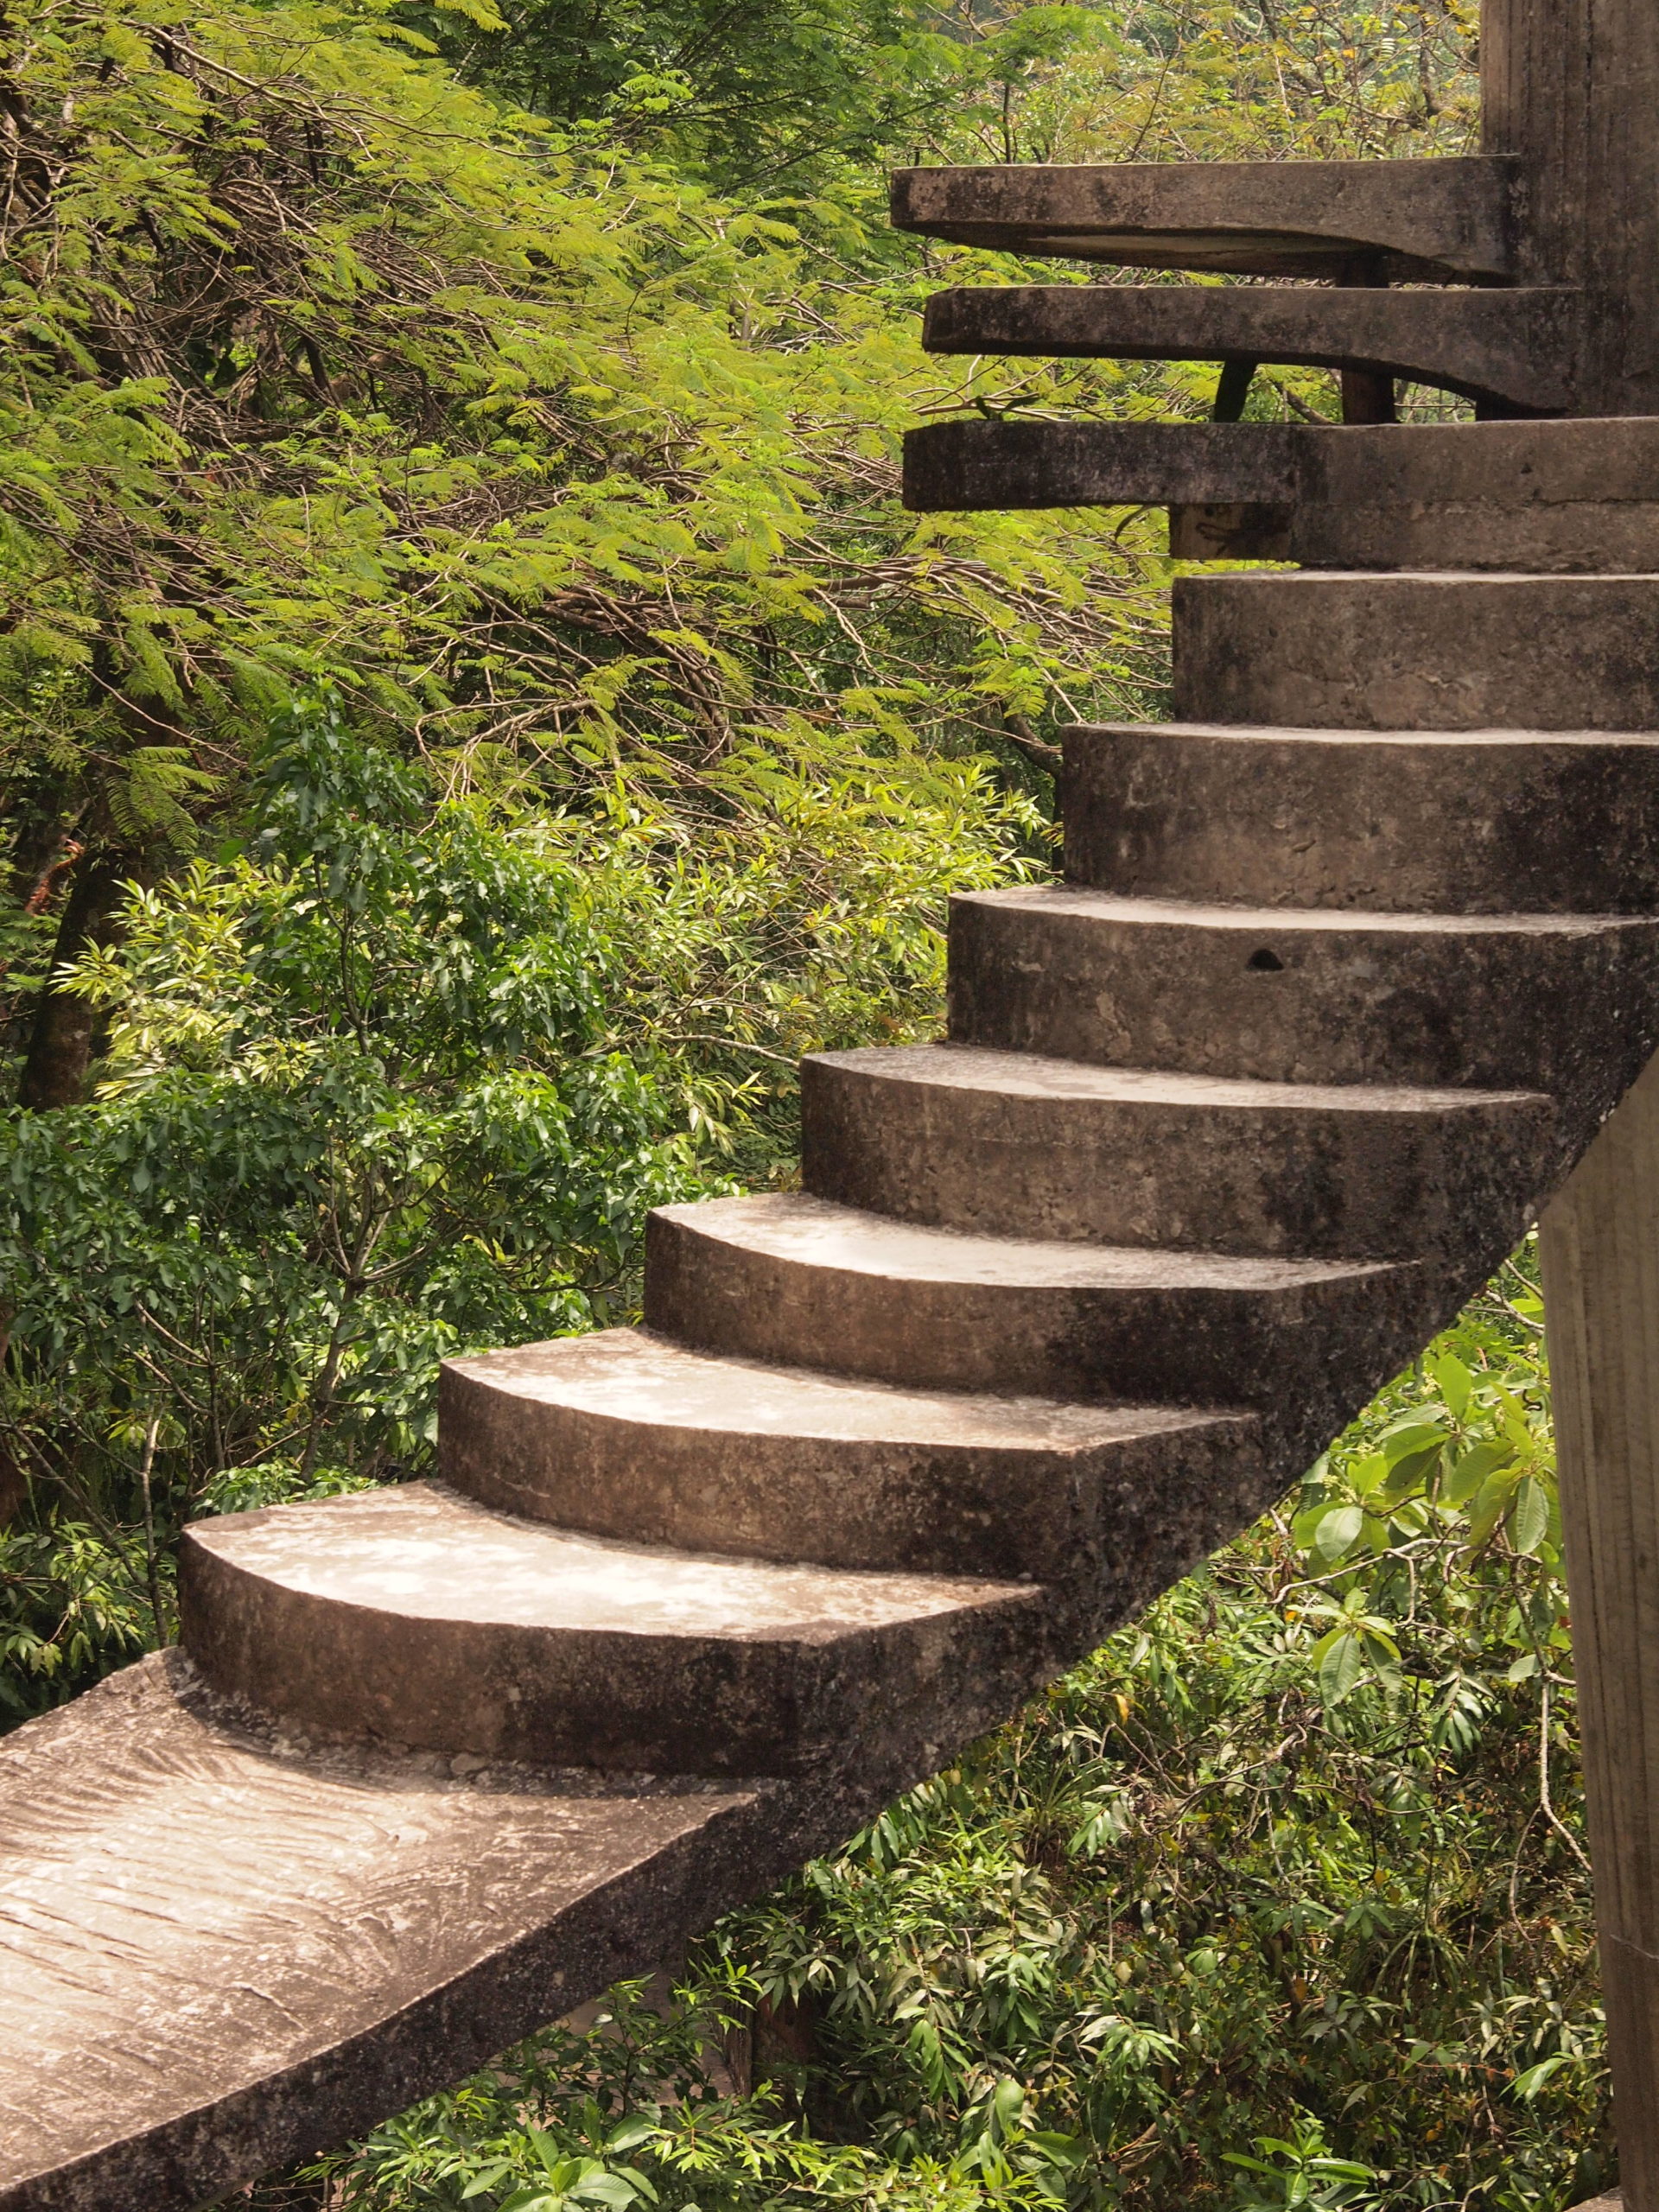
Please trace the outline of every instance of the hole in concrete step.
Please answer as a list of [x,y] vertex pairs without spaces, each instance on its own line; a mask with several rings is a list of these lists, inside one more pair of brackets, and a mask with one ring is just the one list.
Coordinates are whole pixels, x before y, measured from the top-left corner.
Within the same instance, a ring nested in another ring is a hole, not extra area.
[[1250,970],[1267,973],[1282,972],[1285,963],[1269,948],[1263,947],[1258,950],[1250,956],[1246,964]]

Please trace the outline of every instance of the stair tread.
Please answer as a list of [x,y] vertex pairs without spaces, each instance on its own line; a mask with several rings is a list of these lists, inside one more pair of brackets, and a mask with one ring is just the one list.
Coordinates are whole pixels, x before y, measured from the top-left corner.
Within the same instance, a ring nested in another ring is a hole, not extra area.
[[1272,1111],[1310,1110],[1347,1115],[1458,1111],[1500,1104],[1548,1105],[1546,1095],[1532,1091],[1363,1084],[1314,1084],[1184,1072],[1119,1068],[965,1045],[936,1044],[899,1047],[868,1047],[811,1055],[810,1060],[891,1081],[923,1086],[997,1092],[1010,1096],[1194,1109],[1231,1108]]
[[1085,1245],[1058,1240],[1005,1238],[909,1223],[805,1193],[788,1192],[707,1201],[659,1210],[708,1236],[812,1265],[930,1281],[1011,1284],[1025,1288],[1272,1291],[1390,1273],[1394,1262],[1227,1255],[1172,1249]]
[[243,1573],[317,1599],[417,1619],[608,1636],[818,1642],[864,1629],[882,1628],[1029,1593],[1021,1586],[963,1578],[836,1569],[693,1553],[566,1531],[549,1523],[503,1514],[436,1484],[418,1483],[194,1523],[188,1538]]
[[[1397,729],[1173,721],[1152,724],[1116,721],[1069,725],[1061,735],[1115,734],[1161,738],[1199,737],[1248,744],[1267,741],[1355,748],[1394,746],[1408,747],[1568,747],[1616,749],[1659,747],[1659,730],[1567,729],[1493,728]],[[1321,572],[1309,579],[1317,582],[1338,572]],[[1433,581],[1414,571],[1411,582]],[[1502,582],[1503,578],[1482,576],[1482,582]]]
[[1364,367],[1483,397],[1509,400],[1533,411],[1565,411],[1572,401],[1565,359],[1584,296],[1568,288],[1541,286],[1460,289],[1283,285],[1073,284],[955,287],[932,294],[925,309],[923,345],[931,353],[1162,359],[1192,359]]
[[1347,935],[1368,931],[1405,937],[1474,935],[1559,937],[1614,931],[1649,931],[1655,918],[1642,914],[1563,912],[1463,913],[1201,902],[1166,898],[1131,896],[1081,886],[1037,884],[953,894],[953,903],[1072,912],[1117,923],[1236,930],[1241,935],[1286,931]]
[[[1186,1407],[1101,1405],[1042,1398],[914,1389],[692,1350],[645,1331],[617,1330],[452,1361],[446,1364],[506,1395],[654,1424],[736,1433],[1015,1449],[1077,1449],[1213,1421],[1217,1414]],[[1060,1265],[1064,1247],[1036,1247]],[[875,1221],[836,1206],[836,1214]]]
[[[685,1852],[701,1852],[711,1908],[736,1903],[750,1879],[735,1865],[789,1864],[801,1820],[779,1786],[549,1774],[506,1767],[457,1777],[440,1758],[310,1751],[209,1700],[181,1653],[143,1660],[0,1745],[0,2191],[48,2188],[52,2203],[174,2203],[163,2179],[175,2154],[213,2190],[313,2150],[307,2106],[323,2063],[340,2133],[363,2128],[387,2107],[388,2066],[400,2101],[434,2091],[620,1973],[644,1971],[684,1929],[664,1925]],[[615,1952],[582,1940],[599,1896]],[[203,2128],[224,2139],[223,2163],[202,2162]]]
[[925,167],[898,171],[890,181],[894,227],[982,245],[1167,267],[1328,276],[1363,246],[1451,274],[1509,275],[1514,257],[1507,235],[1511,166],[1500,157],[1465,156],[1434,160],[1148,162]]

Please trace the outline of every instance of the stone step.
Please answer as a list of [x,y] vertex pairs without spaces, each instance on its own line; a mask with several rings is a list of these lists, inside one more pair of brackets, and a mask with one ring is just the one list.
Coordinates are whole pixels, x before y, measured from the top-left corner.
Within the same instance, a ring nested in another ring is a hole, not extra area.
[[1465,1248],[1471,1234],[1518,1236],[1557,1167],[1552,1103],[1541,1094],[1385,1086],[1272,1084],[1191,1074],[1096,1067],[1072,1061],[949,1045],[815,1054],[802,1063],[803,1181],[817,1195],[912,1221],[986,1234],[1249,1254],[1361,1259],[1427,1258]]
[[1319,286],[1136,286],[1088,284],[950,289],[931,296],[925,312],[924,346],[937,353],[1017,357],[1226,360],[1348,369],[1408,379],[1534,415],[1570,412],[1573,404],[1571,375],[1582,312],[1582,294],[1551,288],[1407,289]]
[[1659,728],[1659,574],[1580,575],[1319,571],[1214,574],[1181,578],[1173,588],[1174,718],[1239,724],[1373,730],[1653,731]]
[[1109,1611],[1124,1560],[1148,1539],[1132,1499],[1152,1495],[1197,1557],[1212,1516],[1261,1480],[1257,1425],[1243,1413],[1200,1410],[1192,1406],[1057,1404],[1052,1398],[925,1389],[918,1374],[899,1387],[698,1351],[652,1332],[619,1330],[445,1363],[440,1408],[441,1467],[451,1485],[497,1507],[604,1535],[624,1529],[642,1541],[847,1568],[1087,1580]]
[[1166,505],[1172,510],[1172,550],[1201,558],[1185,525],[1205,519],[1224,536],[1249,529],[1268,556],[1322,569],[1607,573],[1659,570],[1659,418],[1381,426],[1027,419],[1016,416],[991,420],[950,416],[905,434],[904,503],[923,512],[1079,505]]
[[1396,914],[1132,899],[1089,888],[1024,887],[953,899],[950,930],[950,1033],[953,1042],[1119,1065],[1287,1082],[1409,1084],[1544,1090],[1576,1099],[1600,1087],[1607,1063],[1605,1039],[1633,1029],[1650,1036],[1659,1018],[1659,922],[1645,917]]
[[1452,914],[1640,914],[1659,909],[1659,734],[1502,729],[1442,733],[1395,729],[1354,731],[1192,722],[1081,727],[1065,733],[1063,787],[1066,874],[1070,882],[1128,896],[1256,907]]
[[1487,279],[1513,276],[1511,206],[1516,164],[1501,156],[1388,161],[1224,162],[918,168],[896,172],[891,182],[891,219],[896,228],[993,250],[1074,257],[1140,267],[1339,278],[1358,256],[1373,256],[1389,282]]
[[1042,1639],[1045,1592],[1033,1583],[851,1572],[684,1552],[584,1535],[502,1514],[440,1485],[422,1483],[203,1521],[187,1529],[179,1551],[182,1643],[212,1687],[308,1728],[459,1756],[646,1771],[742,1774],[831,1770],[850,1756],[875,1767],[904,1764],[899,1739],[923,1700],[934,1740],[960,1740],[1018,1699]]
[[[805,1363],[887,1382],[972,1391],[1028,1392],[1090,1402],[1254,1404],[1273,1413],[1309,1393],[1324,1407],[1330,1373],[1390,1375],[1398,1344],[1419,1321],[1425,1295],[1418,1268],[1379,1263],[1267,1258],[984,1236],[911,1224],[792,1192],[659,1209],[649,1221],[647,1319],[656,1329],[711,1351],[766,1361]],[[1013,1529],[995,1541],[1025,1548],[1032,1539]]]

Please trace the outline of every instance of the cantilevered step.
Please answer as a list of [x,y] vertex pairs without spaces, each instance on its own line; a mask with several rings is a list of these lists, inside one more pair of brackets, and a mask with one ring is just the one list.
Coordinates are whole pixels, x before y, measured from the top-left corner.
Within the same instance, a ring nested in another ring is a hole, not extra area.
[[1659,909],[1659,734],[1512,728],[1350,730],[1208,722],[1081,726],[1065,733],[1065,872],[1071,881],[1127,896],[1250,906],[1432,913],[1638,915]]
[[1249,1415],[1177,1405],[1071,1405],[1034,1395],[996,1395],[925,1389],[920,1373],[895,1387],[703,1352],[649,1332],[614,1331],[446,1363],[441,1405],[441,1466],[454,1487],[516,1511],[601,1531],[626,1527],[642,1540],[765,1558],[805,1558],[841,1567],[1013,1576],[1091,1585],[1089,1603],[1114,1616],[1128,1560],[1147,1539],[1134,1498],[1154,1496],[1184,1529],[1218,1525],[1212,1516],[1260,1481],[1259,1438]]
[[[1659,418],[1624,418],[1371,427],[1252,423],[1145,423],[1029,418],[1015,415],[988,422],[972,416],[939,421],[906,433],[903,496],[912,510],[933,512],[1075,505],[1169,505],[1179,517],[1218,507],[1210,546],[1248,526],[1264,556],[1318,568],[1603,573],[1659,570]],[[1171,550],[1190,553],[1205,541],[1186,531]]]
[[1048,357],[1225,360],[1334,367],[1403,378],[1541,416],[1571,408],[1580,296],[1566,289],[1453,290],[1253,286],[1125,286],[1090,283],[1047,287],[957,288],[932,295],[925,311],[924,344],[938,353]]
[[936,167],[899,171],[891,181],[892,221],[899,228],[981,247],[1154,268],[1304,276],[1336,275],[1357,257],[1376,257],[1395,281],[1493,281],[1513,274],[1511,204],[1516,165],[1504,157],[1487,157],[1394,161],[1165,163],[1128,162],[1104,166],[1003,165],[971,168]]
[[183,1643],[212,1686],[315,1729],[455,1755],[653,1771],[748,1774],[836,1770],[853,1750],[866,1764],[903,1765],[890,1738],[925,1698],[932,1740],[960,1739],[1021,1694],[1040,1635],[1041,1593],[1033,1585],[786,1566],[601,1539],[500,1514],[440,1485],[418,1484],[195,1522],[184,1535],[180,1560]]
[[[1367,912],[1131,898],[1084,887],[1021,887],[952,899],[950,945],[950,1039],[958,1043],[1121,1065],[1297,1083],[1389,1083],[1533,1089],[1573,1096],[1595,1080],[1609,1035],[1650,1025],[1659,1007],[1659,923],[1648,917]],[[1286,790],[1279,785],[1269,803],[1282,809]]]
[[302,1747],[254,1716],[221,1707],[176,1650],[138,1663],[0,1743],[0,2206],[46,2212],[171,2212],[340,2142],[378,2117],[436,2091],[622,1975],[643,1972],[874,1808],[810,1798],[799,1786],[550,1774],[479,1762]]
[[[798,1193],[777,1193],[658,1210],[649,1222],[647,1316],[656,1326],[709,1350],[764,1360],[803,1361],[860,1376],[976,1391],[1034,1392],[1083,1401],[1254,1404],[1275,1413],[1323,1395],[1330,1372],[1388,1374],[1425,1300],[1418,1268],[1374,1263],[1250,1257],[987,1236],[919,1225]],[[1122,1485],[1131,1458],[1115,1427],[1107,1478]],[[1129,1433],[1153,1420],[1160,1436],[1181,1416],[1128,1408]],[[1033,1535],[1012,1529],[997,1541],[1025,1553]],[[1041,1573],[1061,1573],[1070,1538]],[[1192,1471],[1187,1440],[1177,1450]]]
[[1031,1054],[937,1045],[817,1054],[803,1062],[804,1182],[814,1194],[912,1221],[986,1234],[1264,1255],[1421,1259],[1466,1246],[1472,1233],[1517,1236],[1541,1197],[1552,1161],[1552,1103],[1539,1093],[1387,1086],[1268,1084],[1190,1074],[1098,1067]]

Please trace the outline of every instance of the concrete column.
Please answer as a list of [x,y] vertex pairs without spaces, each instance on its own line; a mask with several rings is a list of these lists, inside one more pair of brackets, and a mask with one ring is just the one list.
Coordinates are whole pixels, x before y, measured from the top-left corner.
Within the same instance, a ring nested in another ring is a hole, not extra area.
[[1542,1221],[1543,1277],[1599,1947],[1625,2212],[1659,2212],[1659,1058],[1656,1058],[1611,1117]]
[[1573,414],[1589,416],[1659,414],[1659,8],[1655,0],[1484,0],[1481,49],[1484,151],[1519,156],[1523,170],[1517,226],[1519,273],[1526,283],[1580,286],[1587,297]]

